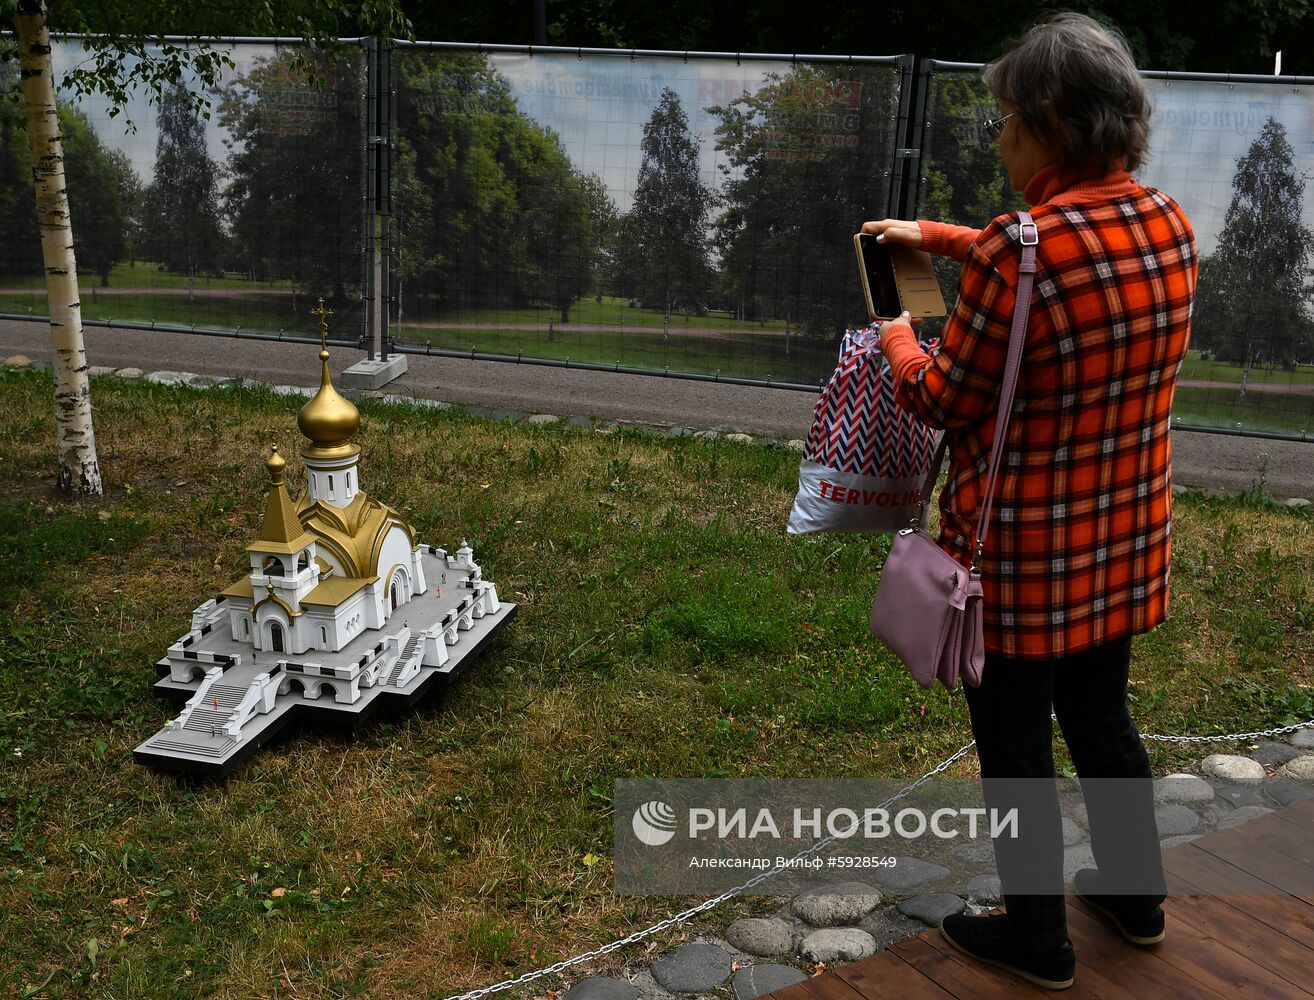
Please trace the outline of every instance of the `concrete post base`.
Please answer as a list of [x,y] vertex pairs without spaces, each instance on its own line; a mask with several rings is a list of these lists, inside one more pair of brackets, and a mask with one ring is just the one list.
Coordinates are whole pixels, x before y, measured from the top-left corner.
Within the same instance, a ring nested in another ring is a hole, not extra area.
[[406,373],[408,368],[406,355],[392,355],[386,361],[378,360],[363,360],[344,370],[340,378],[340,384],[347,388],[361,390],[373,390],[378,389]]

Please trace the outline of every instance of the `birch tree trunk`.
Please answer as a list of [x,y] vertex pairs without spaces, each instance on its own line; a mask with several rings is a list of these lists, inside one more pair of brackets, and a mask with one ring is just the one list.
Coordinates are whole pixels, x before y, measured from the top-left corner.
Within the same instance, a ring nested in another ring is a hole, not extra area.
[[59,466],[58,486],[66,492],[98,495],[104,491],[96,453],[71,223],[66,190],[61,136],[56,107],[46,0],[20,0],[16,20],[22,84],[26,106],[38,219],[47,288],[53,348]]

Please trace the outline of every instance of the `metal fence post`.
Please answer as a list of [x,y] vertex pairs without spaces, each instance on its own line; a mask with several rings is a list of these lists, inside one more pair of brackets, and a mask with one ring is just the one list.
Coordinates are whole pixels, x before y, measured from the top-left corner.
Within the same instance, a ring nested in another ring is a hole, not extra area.
[[926,157],[925,140],[931,84],[931,78],[934,60],[918,57],[917,72],[912,111],[909,119],[906,148],[914,151],[912,167],[905,175],[907,179],[900,208],[901,218],[912,219],[917,215],[923,168]]
[[363,331],[368,361],[374,361],[379,331],[374,305],[377,299],[373,261],[376,190],[376,164],[374,140],[377,132],[377,100],[379,65],[379,39],[372,37],[364,40],[367,55],[366,122],[363,153],[365,164],[366,189],[362,207],[363,239],[360,249],[363,275]]
[[391,134],[393,91],[391,83],[391,43],[389,39],[371,38],[368,45],[367,131],[366,140],[366,255],[365,309],[369,359],[373,360],[377,349],[379,361],[387,361],[390,347],[388,306],[391,206]]
[[393,43],[391,38],[383,38],[382,43],[380,74],[377,79],[380,84],[380,142],[377,147],[380,160],[380,180],[378,184],[378,211],[382,220],[380,246],[377,251],[380,262],[380,309],[381,325],[378,334],[384,355],[394,346],[390,312],[393,302],[392,260],[393,255],[393,122],[397,116],[397,89],[393,82]]
[[392,70],[391,63],[392,47],[390,39],[382,38],[376,41],[377,56],[374,93],[375,113],[375,128],[371,136],[374,166],[373,217],[373,264],[374,296],[373,307],[381,360],[387,361],[391,344],[389,325],[389,272],[391,216],[391,182]]
[[922,157],[931,61],[915,55],[901,57],[901,84],[899,121],[896,136],[895,156],[888,215],[893,218],[912,219],[916,217],[917,199],[920,186]]

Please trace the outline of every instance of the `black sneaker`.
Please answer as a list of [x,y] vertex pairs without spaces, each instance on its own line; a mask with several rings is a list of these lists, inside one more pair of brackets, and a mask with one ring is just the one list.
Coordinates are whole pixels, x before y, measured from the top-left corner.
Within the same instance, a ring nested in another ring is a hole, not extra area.
[[943,918],[940,927],[941,935],[957,950],[975,959],[1013,973],[1036,985],[1056,990],[1072,987],[1075,967],[1075,953],[1069,941],[1063,947],[1038,951],[1022,949],[1016,940],[1016,935],[1005,914],[978,916],[955,914]]
[[1126,940],[1139,946],[1148,946],[1162,942],[1165,938],[1165,918],[1162,906],[1157,903],[1148,906],[1143,896],[1109,894],[1102,890],[1100,873],[1095,869],[1081,869],[1074,876],[1073,885],[1076,896],[1109,919]]

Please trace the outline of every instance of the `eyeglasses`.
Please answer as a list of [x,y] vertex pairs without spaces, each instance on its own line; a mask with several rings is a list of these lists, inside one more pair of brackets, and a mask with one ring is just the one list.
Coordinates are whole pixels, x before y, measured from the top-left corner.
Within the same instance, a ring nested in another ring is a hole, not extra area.
[[998,140],[1002,134],[1006,122],[1013,116],[1014,112],[996,118],[988,119],[982,123],[982,128],[985,135],[992,140]]

